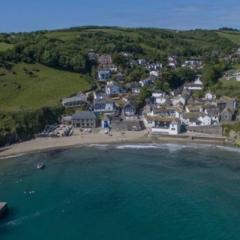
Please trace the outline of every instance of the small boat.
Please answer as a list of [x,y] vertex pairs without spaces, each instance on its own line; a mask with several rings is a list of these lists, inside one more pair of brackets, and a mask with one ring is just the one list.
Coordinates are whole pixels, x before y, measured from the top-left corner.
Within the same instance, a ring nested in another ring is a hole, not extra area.
[[37,169],[40,170],[44,169],[45,168],[45,164],[43,162],[39,162],[37,165]]

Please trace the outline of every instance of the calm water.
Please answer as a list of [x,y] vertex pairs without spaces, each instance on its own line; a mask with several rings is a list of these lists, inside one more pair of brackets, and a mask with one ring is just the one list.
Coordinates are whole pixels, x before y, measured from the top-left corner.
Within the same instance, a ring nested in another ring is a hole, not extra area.
[[[217,240],[240,239],[240,152],[227,150],[206,146],[195,146],[163,145],[143,148],[135,148],[119,146],[111,147],[101,146],[24,156],[12,159],[5,159],[0,161],[0,200],[9,202],[10,213],[7,219],[0,222],[0,240],[52,239],[111,240],[125,239],[138,240],[166,239],[199,240],[212,239]],[[36,170],[36,163],[42,159],[48,167],[42,171]]]

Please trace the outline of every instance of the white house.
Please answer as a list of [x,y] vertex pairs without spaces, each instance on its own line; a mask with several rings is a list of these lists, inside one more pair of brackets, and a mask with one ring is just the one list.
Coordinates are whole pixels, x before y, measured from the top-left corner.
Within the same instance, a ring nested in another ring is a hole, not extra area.
[[167,102],[166,93],[165,93],[161,91],[156,91],[158,92],[154,92],[152,93],[152,97],[154,100],[154,104],[161,105],[163,105]]
[[184,89],[191,91],[199,91],[203,90],[204,85],[203,84],[203,83],[200,78],[199,76],[193,83],[189,83],[185,84]]
[[212,118],[210,116],[206,115],[202,115],[197,119],[202,123],[199,125],[204,126],[208,126],[212,125]]
[[150,75],[157,77],[159,77],[159,72],[157,71],[152,71],[151,70]]
[[150,129],[153,134],[161,134],[174,135],[178,135],[180,132],[181,128],[181,124],[179,120],[177,119],[172,118],[168,118],[156,117],[146,116],[144,122],[145,126]]

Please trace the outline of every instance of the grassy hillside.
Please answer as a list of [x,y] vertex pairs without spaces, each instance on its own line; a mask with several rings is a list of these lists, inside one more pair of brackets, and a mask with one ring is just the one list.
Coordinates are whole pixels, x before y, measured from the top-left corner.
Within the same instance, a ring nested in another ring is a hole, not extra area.
[[91,83],[84,77],[77,73],[58,70],[38,64],[27,64],[21,63],[16,65],[15,65],[11,71],[1,68],[0,69],[0,111],[15,111],[23,109],[34,110],[46,106],[55,106],[59,104],[61,98],[71,95],[79,91],[85,91],[91,88]]
[[231,41],[236,44],[240,45],[240,32],[226,31],[222,31],[218,32],[219,36],[222,37],[229,39]]
[[218,84],[213,87],[214,92],[218,95],[216,96],[223,96],[238,97],[240,100],[240,82],[238,82],[234,80],[221,80]]
[[2,52],[13,48],[14,46],[14,45],[3,42],[0,42],[0,52]]

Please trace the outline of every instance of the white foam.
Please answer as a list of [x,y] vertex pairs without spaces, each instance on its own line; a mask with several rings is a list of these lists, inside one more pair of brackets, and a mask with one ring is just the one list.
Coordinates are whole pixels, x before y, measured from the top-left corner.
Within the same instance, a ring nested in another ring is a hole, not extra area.
[[9,155],[9,156],[0,157],[0,160],[7,159],[15,158],[20,157],[26,155],[22,153],[22,154]]
[[109,148],[111,146],[107,144],[90,144],[89,147],[97,148],[97,149],[101,150],[105,150]]
[[149,144],[143,145],[138,144],[134,145],[134,144],[132,145],[120,145],[116,146],[116,149],[122,150],[127,149],[156,149],[159,147],[153,144]]
[[221,146],[215,146],[219,149],[221,149],[227,151],[240,153],[240,148],[231,147]]
[[122,150],[127,149],[160,149],[167,150],[171,153],[172,153],[183,150],[184,149],[201,149],[212,148],[215,146],[204,144],[206,145],[200,144],[180,144],[168,143],[165,143],[161,144],[138,144],[124,145],[120,145],[116,146],[116,149]]

